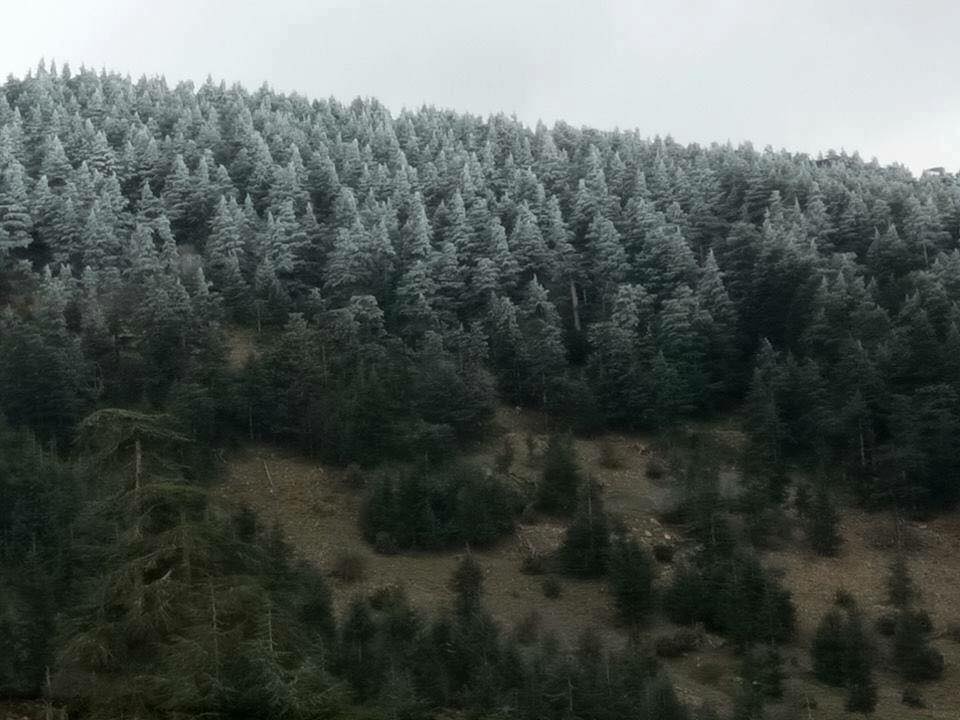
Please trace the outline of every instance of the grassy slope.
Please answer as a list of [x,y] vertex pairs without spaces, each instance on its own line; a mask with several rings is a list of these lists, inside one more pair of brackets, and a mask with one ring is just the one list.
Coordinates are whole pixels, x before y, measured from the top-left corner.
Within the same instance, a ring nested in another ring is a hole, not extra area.
[[[367,558],[366,578],[358,584],[334,583],[337,606],[342,607],[355,592],[388,583],[403,584],[414,603],[428,611],[444,605],[449,597],[446,583],[458,559],[458,553],[383,556],[374,554],[361,537],[357,522],[361,493],[350,487],[345,473],[269,447],[255,445],[231,457],[223,493],[229,500],[248,502],[269,522],[277,518],[302,557],[327,569],[342,552],[358,553]],[[842,711],[843,693],[812,681],[807,647],[814,628],[838,587],[854,592],[872,618],[880,613],[890,549],[880,549],[878,539],[889,537],[893,519],[886,514],[844,513],[842,555],[834,560],[814,557],[798,539],[764,556],[769,565],[782,569],[797,604],[801,633],[799,644],[786,650],[788,680],[785,702],[770,707],[769,717],[828,718],[851,717]],[[542,518],[537,522],[518,526],[514,537],[503,540],[494,550],[477,553],[486,571],[487,602],[503,627],[511,627],[533,609],[541,615],[543,626],[571,643],[584,626],[598,626],[610,644],[624,641],[603,583],[562,580],[563,594],[557,601],[543,598],[540,578],[518,572],[525,548],[550,549],[558,542],[564,527]],[[608,436],[602,439],[576,442],[582,465],[603,485],[608,509],[620,517],[642,542],[684,545],[682,536],[656,519],[657,510],[671,501],[670,479],[651,482],[643,472],[650,457],[643,437]],[[923,590],[923,603],[933,616],[937,631],[960,619],[957,592],[960,581],[960,518],[952,516],[909,527],[922,546],[911,558],[914,577]],[[922,693],[929,708],[915,711],[899,703],[903,684],[887,669],[880,671],[880,700],[875,716],[880,720],[907,718],[954,719],[960,717],[960,645],[942,636],[934,642],[945,655],[948,668],[942,681],[924,686]],[[669,664],[683,697],[694,705],[704,700],[726,708],[736,688],[737,661],[719,638],[708,637],[702,651]],[[539,470],[527,461],[527,439],[531,434],[538,448],[546,444],[542,418],[503,408],[497,420],[516,450],[512,473],[520,483],[534,480]],[[502,442],[499,438],[469,454],[473,459],[490,464]],[[600,466],[601,442],[613,448],[622,465],[614,470]],[[713,427],[729,444],[737,441],[736,430]],[[670,630],[661,620],[649,629],[651,637]],[[887,641],[879,642],[881,657],[889,656]],[[669,567],[662,567],[661,583],[669,578]]]

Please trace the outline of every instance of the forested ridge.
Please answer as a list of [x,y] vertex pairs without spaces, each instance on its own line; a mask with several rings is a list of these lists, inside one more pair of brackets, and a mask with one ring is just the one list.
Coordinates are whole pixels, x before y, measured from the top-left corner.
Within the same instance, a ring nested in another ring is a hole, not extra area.
[[[907,170],[833,152],[817,157],[726,145],[703,147],[622,131],[524,124],[502,115],[485,118],[427,107],[394,115],[375,100],[318,100],[208,81],[199,85],[43,66],[0,87],[0,626],[17,645],[0,664],[0,694],[68,699],[91,713],[322,717],[419,717],[444,706],[505,717],[565,717],[576,685],[581,717],[687,717],[651,657],[631,649],[608,657],[589,642],[571,659],[543,649],[529,658],[492,629],[469,553],[456,578],[450,615],[429,624],[397,597],[357,601],[338,626],[318,572],[292,560],[279,531],[213,506],[204,489],[217,473],[212,449],[250,440],[281,442],[338,465],[409,461],[417,469],[375,485],[364,531],[380,551],[488,543],[503,533],[522,504],[476,472],[450,476],[444,465],[457,444],[483,436],[499,402],[542,409],[557,432],[669,431],[682,421],[739,413],[750,438],[743,458],[753,518],[784,501],[791,468],[809,469],[867,505],[921,513],[948,510],[960,497],[960,177],[936,171],[915,179]],[[735,623],[725,602],[743,607],[734,589],[718,606],[681,607],[676,621],[702,621],[744,648],[791,641],[789,597],[749,554],[734,553],[703,509],[714,496],[694,493],[686,512],[714,559],[680,577],[674,600],[711,594],[731,577],[753,577],[754,626]],[[574,518],[560,563],[570,573],[642,577],[646,561],[618,528],[597,525],[601,502],[588,479],[577,476],[557,434],[535,502],[540,510]],[[246,327],[259,339],[257,350],[240,370],[226,362],[231,328]],[[849,603],[833,624],[859,633],[858,616]],[[623,581],[625,613],[648,602]],[[814,532],[829,555],[837,546],[829,527]],[[813,516],[830,517],[829,500],[820,489]]]

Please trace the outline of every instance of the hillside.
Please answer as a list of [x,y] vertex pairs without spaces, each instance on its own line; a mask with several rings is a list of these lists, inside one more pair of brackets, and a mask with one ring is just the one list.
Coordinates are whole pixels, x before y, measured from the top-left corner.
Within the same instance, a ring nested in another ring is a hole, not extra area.
[[[351,472],[326,466],[269,446],[251,446],[229,458],[222,492],[231,502],[248,503],[266,520],[278,520],[299,554],[331,575],[337,605],[342,611],[352,596],[386,585],[401,585],[417,606],[435,613],[450,602],[447,580],[462,553],[454,552],[378,555],[362,537],[359,526],[359,506],[364,493]],[[781,572],[798,608],[799,640],[788,652],[785,700],[769,707],[770,718],[844,718],[843,693],[825,687],[812,677],[809,648],[816,625],[840,588],[856,593],[872,622],[886,610],[885,581],[896,550],[897,520],[893,514],[845,508],[842,514],[843,549],[838,558],[819,558],[804,544],[799,527],[793,527],[781,548],[764,553],[764,564]],[[626,630],[618,620],[605,583],[562,578],[563,594],[555,600],[544,599],[541,576],[522,573],[521,563],[528,549],[555,550],[566,524],[542,516],[517,525],[515,534],[491,549],[474,551],[485,570],[489,606],[504,628],[515,628],[533,611],[538,614],[540,632],[553,632],[572,647],[585,627],[600,628],[606,644],[623,644]],[[880,660],[880,699],[873,717],[883,720],[907,718],[953,719],[960,704],[960,642],[948,638],[943,630],[960,619],[955,580],[960,576],[960,518],[949,516],[922,522],[902,521],[901,534],[910,536],[910,567],[937,629],[936,647],[944,653],[948,669],[940,681],[922,687],[926,709],[907,709],[901,702],[902,683],[887,660]],[[602,486],[608,511],[621,518],[647,549],[663,543],[675,547],[679,559],[692,545],[681,526],[666,524],[661,518],[677,489],[669,477],[653,481],[644,472],[656,442],[649,436],[609,435],[577,442],[577,457]],[[705,702],[729,710],[737,691],[739,660],[723,637],[708,634],[700,648],[686,657],[667,661],[682,698],[693,707]],[[518,449],[509,473],[522,481],[534,482],[541,466],[527,462],[525,448],[530,433],[541,450],[546,441],[542,416],[500,408],[497,421],[504,434],[467,455],[470,460],[491,465],[504,437]],[[363,557],[364,576],[346,581],[334,577],[337,560],[346,555]],[[642,632],[649,643],[677,629],[661,616]],[[699,429],[736,445],[739,432],[713,424]],[[673,566],[660,564],[659,586],[667,586]],[[604,467],[601,457],[612,449],[621,467]],[[735,484],[737,469],[731,464],[727,472]],[[882,645],[877,652],[886,656],[890,651]]]
[[960,464],[960,177],[944,171],[921,176],[832,150],[816,156],[742,146],[686,144],[633,131],[538,125],[429,107],[392,113],[375,99],[323,100],[212,81],[179,83],[43,64],[0,85],[0,640],[0,699],[42,701],[80,717],[418,720],[452,715],[487,720],[717,720],[851,712],[943,718],[958,707],[957,610],[954,605]]

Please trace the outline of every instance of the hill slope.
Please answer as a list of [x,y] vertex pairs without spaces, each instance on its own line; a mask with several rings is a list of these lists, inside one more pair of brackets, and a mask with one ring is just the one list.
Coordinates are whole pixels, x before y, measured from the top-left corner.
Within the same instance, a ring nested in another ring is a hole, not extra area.
[[[279,521],[300,555],[330,572],[343,555],[361,555],[366,571],[360,582],[335,582],[336,604],[342,608],[355,593],[390,584],[402,585],[417,606],[434,612],[449,604],[450,594],[446,581],[456,564],[459,552],[377,555],[361,536],[358,519],[362,490],[355,486],[352,472],[321,465],[269,446],[251,446],[230,458],[223,493],[235,502],[249,503],[267,519]],[[808,648],[817,622],[832,602],[836,590],[845,589],[857,595],[872,622],[884,611],[885,580],[893,553],[896,519],[889,513],[868,514],[850,508],[842,514],[843,549],[839,558],[819,558],[806,549],[797,530],[783,548],[764,553],[765,564],[781,570],[798,608],[800,640],[786,651],[788,680],[785,701],[771,706],[771,717],[848,718],[843,709],[843,693],[813,680]],[[607,644],[623,643],[626,631],[619,625],[605,583],[564,579],[562,597],[549,601],[542,596],[542,577],[521,573],[520,564],[529,547],[548,550],[557,546],[565,525],[542,517],[518,525],[515,534],[490,550],[474,552],[485,569],[488,604],[503,627],[514,627],[535,610],[543,631],[553,631],[571,647],[585,628],[599,628]],[[949,720],[960,706],[960,644],[942,635],[945,628],[960,619],[955,580],[960,576],[960,518],[949,516],[923,523],[904,523],[901,530],[917,548],[910,553],[911,569],[938,631],[936,645],[946,656],[947,670],[942,680],[922,687],[926,710],[907,709],[900,701],[903,686],[887,660],[880,661],[880,699],[874,718],[892,720],[908,717]],[[622,519],[644,545],[670,544],[682,555],[690,546],[681,528],[663,524],[657,515],[670,505],[671,479],[651,481],[645,472],[653,444],[648,436],[610,436],[576,442],[579,460],[602,485],[608,510]],[[700,650],[685,658],[668,661],[682,696],[694,706],[705,701],[728,708],[736,692],[739,662],[722,638],[708,635]],[[498,418],[518,453],[510,472],[519,478],[534,479],[540,470],[527,463],[523,449],[531,435],[539,448],[546,442],[541,417],[502,408]],[[502,440],[490,441],[470,455],[470,459],[491,464]],[[652,639],[674,632],[662,618],[644,632]],[[601,457],[612,449],[622,467],[602,467]],[[703,430],[735,442],[736,431],[714,427]],[[666,583],[672,568],[661,564],[660,584]],[[885,640],[880,647],[883,655],[890,655]]]

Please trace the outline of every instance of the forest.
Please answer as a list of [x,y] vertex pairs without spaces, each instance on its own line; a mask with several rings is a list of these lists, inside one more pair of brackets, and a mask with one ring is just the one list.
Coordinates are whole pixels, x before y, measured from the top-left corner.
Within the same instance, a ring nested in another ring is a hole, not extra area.
[[[833,150],[817,157],[743,145],[682,145],[667,137],[482,117],[429,107],[393,114],[372,98],[344,103],[208,81],[197,85],[44,64],[0,86],[0,698],[35,702],[63,717],[390,718],[753,720],[779,697],[784,649],[798,637],[791,589],[759,559],[784,512],[800,518],[813,555],[841,553],[840,504],[921,520],[955,512],[960,487],[960,176],[881,165]],[[252,443],[276,446],[365,478],[362,535],[377,554],[462,551],[442,613],[425,613],[395,587],[355,596],[338,612],[328,576],[298,556],[280,527],[217,495],[223,456]],[[609,647],[588,632],[571,648],[554,639],[526,644],[499,626],[485,605],[483,566],[472,550],[494,546],[531,512],[565,520],[566,533],[555,554],[525,558],[526,570],[552,578],[603,578],[628,637],[623,647]],[[872,712],[877,701],[876,636],[888,638],[907,704],[922,705],[917,688],[942,676],[946,665],[904,554],[889,566],[889,612],[874,629],[857,598],[840,592],[811,643],[816,681],[843,688],[849,712]],[[604,510],[604,493],[575,455],[574,440],[613,432],[661,437],[662,468],[683,491],[671,518],[698,549],[655,584],[662,558]],[[729,709],[681,700],[663,663],[684,648],[652,646],[644,631],[654,614],[719,635],[736,650],[746,682]],[[464,464],[461,453],[496,436],[498,408],[536,411],[549,431],[533,488],[507,482],[515,448],[505,442],[492,468]],[[746,438],[736,457],[743,489],[734,501],[721,495],[713,448],[690,437],[690,425],[736,418]],[[256,350],[236,364],[231,358],[240,331],[255,339]]]

